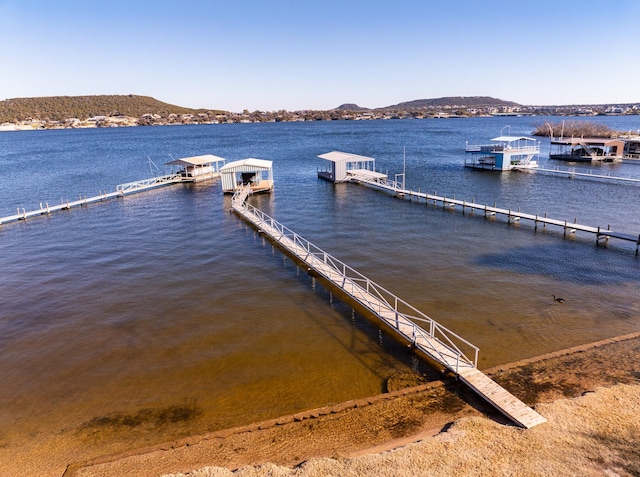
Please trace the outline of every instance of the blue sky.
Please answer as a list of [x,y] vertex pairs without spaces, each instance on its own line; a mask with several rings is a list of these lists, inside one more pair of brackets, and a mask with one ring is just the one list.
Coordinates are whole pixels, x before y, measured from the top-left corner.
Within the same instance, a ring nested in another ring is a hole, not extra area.
[[640,3],[636,0],[583,1],[413,0],[270,0],[108,0],[0,0],[0,99],[58,95],[137,94],[188,107],[231,110],[330,109],[347,102],[373,108],[416,99],[450,96],[491,96],[524,104],[579,104],[640,102]]

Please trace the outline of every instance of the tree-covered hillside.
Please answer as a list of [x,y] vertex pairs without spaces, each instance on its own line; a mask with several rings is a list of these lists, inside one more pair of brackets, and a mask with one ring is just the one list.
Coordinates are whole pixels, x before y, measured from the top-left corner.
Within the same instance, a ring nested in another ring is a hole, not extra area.
[[483,96],[457,96],[455,97],[447,97],[428,99],[415,100],[401,103],[391,106],[386,107],[389,108],[424,109],[437,107],[454,108],[477,108],[484,107],[519,106],[519,104],[511,101],[507,101],[491,97]]
[[100,95],[96,96],[62,96],[27,98],[17,98],[0,101],[0,123],[7,122],[15,123],[30,119],[36,119],[54,121],[60,121],[70,118],[76,118],[82,120],[97,116],[128,116],[136,118],[146,114],[156,114],[162,117],[166,117],[170,114],[195,114],[205,110],[197,110],[173,105],[159,101],[151,97],[134,95]]

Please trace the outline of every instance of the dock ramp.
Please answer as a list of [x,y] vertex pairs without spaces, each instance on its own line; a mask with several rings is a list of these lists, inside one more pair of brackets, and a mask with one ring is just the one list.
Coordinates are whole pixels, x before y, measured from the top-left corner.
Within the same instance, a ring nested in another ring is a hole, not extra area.
[[530,428],[547,420],[477,369],[478,348],[395,295],[278,222],[260,210],[246,203],[246,199],[251,192],[246,187],[235,192],[232,201],[232,210],[296,259],[308,267],[309,272],[324,278],[329,284],[345,294],[390,330],[397,339],[410,344],[419,352],[443,368],[453,373],[474,391],[518,426]]

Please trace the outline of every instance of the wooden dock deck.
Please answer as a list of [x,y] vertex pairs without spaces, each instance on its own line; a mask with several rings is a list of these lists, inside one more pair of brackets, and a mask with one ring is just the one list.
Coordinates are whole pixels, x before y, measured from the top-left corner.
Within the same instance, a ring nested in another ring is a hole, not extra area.
[[351,175],[351,182],[358,183],[370,187],[390,192],[397,196],[419,201],[423,200],[425,204],[441,204],[443,208],[456,208],[465,213],[467,209],[482,213],[485,218],[500,215],[506,217],[509,224],[519,222],[523,219],[533,222],[535,231],[540,226],[545,227],[549,225],[563,228],[563,236],[574,235],[577,231],[595,235],[597,245],[607,245],[610,239],[617,239],[635,244],[635,255],[639,256],[640,244],[640,234],[636,235],[614,231],[609,228],[597,227],[577,223],[577,221],[560,220],[547,217],[546,213],[542,215],[525,213],[519,210],[505,209],[500,207],[477,203],[473,200],[469,201],[443,196],[405,189],[397,182],[385,179],[381,180],[374,180],[365,176]]
[[267,236],[284,250],[308,268],[309,272],[322,278],[331,286],[348,296],[370,315],[379,320],[400,340],[411,345],[430,360],[445,369],[456,374],[462,381],[512,421],[521,427],[530,428],[547,420],[477,369],[478,348],[390,292],[289,229],[258,209],[245,202],[250,192],[247,188],[236,192],[232,200],[232,209],[241,217]]

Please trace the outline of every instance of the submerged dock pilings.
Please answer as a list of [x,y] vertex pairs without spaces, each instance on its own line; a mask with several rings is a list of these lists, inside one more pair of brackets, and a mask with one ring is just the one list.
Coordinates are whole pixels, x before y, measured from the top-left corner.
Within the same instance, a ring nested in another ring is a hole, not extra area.
[[232,199],[232,211],[250,224],[260,233],[266,236],[282,250],[307,267],[309,274],[322,280],[345,296],[400,341],[411,345],[413,349],[430,362],[453,373],[470,388],[513,422],[526,429],[542,423],[547,420],[477,369],[479,348],[440,324],[381,286],[305,239],[260,210],[245,202],[251,191],[246,187],[236,191]]

